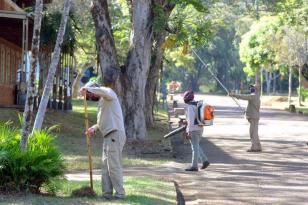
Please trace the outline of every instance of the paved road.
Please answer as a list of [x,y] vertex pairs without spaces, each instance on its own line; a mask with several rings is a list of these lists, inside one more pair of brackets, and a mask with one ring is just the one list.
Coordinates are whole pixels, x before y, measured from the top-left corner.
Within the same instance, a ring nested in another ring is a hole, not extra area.
[[[232,204],[238,205],[241,204],[303,204],[308,204],[308,147],[305,142],[308,142],[308,117],[277,110],[266,109],[262,109],[259,132],[263,149],[263,153],[247,153],[246,150],[250,147],[250,143],[248,135],[248,124],[234,102],[229,97],[209,96],[196,96],[196,98],[205,100],[216,107],[214,126],[205,128],[202,144],[208,155],[211,164],[207,170],[196,173],[188,173],[182,170],[189,166],[189,155],[185,162],[172,162],[161,168],[154,167],[134,168],[126,169],[125,175],[146,175],[156,177],[164,178],[177,181],[188,205],[201,204],[211,204],[215,205]],[[81,179],[83,175],[76,175],[68,175],[69,179]],[[240,105],[246,106],[246,101],[240,101]],[[175,99],[181,99],[181,96],[175,96]],[[95,177],[100,178],[97,171]]]
[[[265,109],[261,109],[261,116],[259,132],[263,150],[263,153],[247,153],[246,150],[250,147],[250,143],[248,135],[248,123],[230,97],[206,96],[197,96],[196,99],[203,99],[216,107],[214,126],[206,127],[204,134],[204,139],[202,143],[208,155],[211,165],[207,170],[196,174],[187,180],[180,180],[180,186],[183,191],[187,204],[308,204],[308,147],[305,142],[308,142],[308,117],[277,110]],[[246,103],[244,100],[239,103],[245,107]]]

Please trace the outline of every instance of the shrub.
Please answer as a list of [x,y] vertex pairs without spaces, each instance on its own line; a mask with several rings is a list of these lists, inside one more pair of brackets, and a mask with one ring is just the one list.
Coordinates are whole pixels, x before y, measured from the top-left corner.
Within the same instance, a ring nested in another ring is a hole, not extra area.
[[64,165],[64,161],[58,149],[54,144],[54,136],[49,131],[43,130],[35,132],[32,136],[29,137],[28,146],[25,151],[21,150],[19,143],[20,141],[20,131],[12,126],[12,124],[8,122],[0,122],[0,189],[7,191],[23,191],[28,190],[34,193],[38,193],[43,185],[50,183],[56,179],[63,178],[65,169]]
[[[300,94],[302,101],[305,101],[308,97],[308,89],[307,89],[303,87],[301,87],[301,93]],[[297,87],[297,92],[299,96],[299,90]]]

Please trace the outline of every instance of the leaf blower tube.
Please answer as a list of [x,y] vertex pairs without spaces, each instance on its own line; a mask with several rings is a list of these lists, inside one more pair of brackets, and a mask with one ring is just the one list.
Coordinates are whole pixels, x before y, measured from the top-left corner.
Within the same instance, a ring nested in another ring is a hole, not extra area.
[[[231,93],[229,91],[217,77],[207,66],[203,60],[201,58],[195,51],[196,50],[192,49],[193,52],[200,61],[204,66],[210,73],[214,78],[221,86],[227,93],[227,94]],[[234,101],[242,112],[245,113],[245,108],[244,110],[235,98],[230,96]]]
[[181,132],[185,131],[186,127],[186,125],[182,126],[179,126],[181,127],[177,128],[174,130],[170,132],[164,136],[165,139],[177,134]]

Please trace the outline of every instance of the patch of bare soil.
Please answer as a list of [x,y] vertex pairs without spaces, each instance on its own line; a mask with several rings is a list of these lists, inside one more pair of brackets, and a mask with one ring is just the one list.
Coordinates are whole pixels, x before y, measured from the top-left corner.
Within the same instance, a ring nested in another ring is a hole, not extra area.
[[267,106],[272,106],[274,104],[286,102],[288,101],[288,97],[286,96],[273,96],[269,98],[262,99],[262,105]]
[[77,197],[95,197],[96,195],[96,194],[91,187],[87,186],[84,186],[79,189],[75,190],[72,192],[72,196]]
[[171,158],[171,148],[170,144],[166,141],[162,140],[141,140],[127,139],[127,141],[123,151],[126,155],[131,156],[151,158],[158,158],[162,159]]

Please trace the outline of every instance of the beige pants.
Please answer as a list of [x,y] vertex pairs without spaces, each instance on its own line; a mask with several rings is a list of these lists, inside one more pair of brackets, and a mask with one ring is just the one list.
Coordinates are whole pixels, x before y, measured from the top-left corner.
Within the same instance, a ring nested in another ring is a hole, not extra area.
[[251,148],[251,150],[261,150],[261,146],[258,133],[258,129],[259,119],[248,118],[247,120],[249,121],[250,125],[250,130],[249,130],[251,142],[252,143]]
[[115,192],[115,196],[120,197],[125,197],[125,191],[123,185],[123,180],[122,157],[122,152],[126,139],[125,132],[116,131],[107,136],[104,140],[103,144],[102,165],[102,192],[104,196],[112,196],[114,188]]

